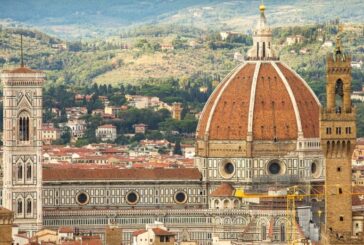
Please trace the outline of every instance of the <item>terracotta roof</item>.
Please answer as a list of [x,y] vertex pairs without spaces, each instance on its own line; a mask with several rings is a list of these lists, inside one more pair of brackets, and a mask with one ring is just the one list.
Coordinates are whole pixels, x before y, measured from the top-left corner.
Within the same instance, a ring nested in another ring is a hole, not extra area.
[[2,207],[0,207],[0,214],[7,214],[11,215],[14,213],[12,211]]
[[142,229],[140,230],[135,231],[131,234],[134,236],[139,236],[139,235],[144,233],[147,232],[145,229]]
[[210,195],[210,196],[219,197],[231,197],[233,194],[235,190],[229,183],[223,183],[215,189]]
[[155,235],[162,236],[172,236],[176,234],[171,232],[170,232],[166,230],[164,230],[160,228],[153,228],[152,231],[153,231]]
[[102,245],[102,243],[100,239],[100,236],[96,235],[92,235],[94,236],[84,236],[80,237],[82,238],[82,244],[85,245],[85,244],[88,245]]
[[99,126],[99,128],[115,128],[117,127],[111,124],[107,124]]
[[354,195],[352,195],[352,206],[363,206],[364,204],[364,195],[359,195],[363,193],[364,193],[364,186],[355,186],[354,188],[353,186],[353,191]]
[[55,181],[92,180],[200,180],[201,174],[197,168],[190,168],[168,169],[164,168],[144,169],[124,169],[112,168],[114,169],[106,168],[85,169],[73,168],[67,168],[47,167],[43,169],[43,181]]
[[59,227],[58,232],[61,233],[73,233],[74,231],[73,227],[65,226],[61,227]]
[[42,73],[42,71],[39,71],[33,70],[27,67],[21,67],[11,70],[6,70],[3,72],[10,73]]
[[[320,105],[315,95],[303,79],[281,62],[277,61],[262,62],[259,68],[257,62],[252,61],[236,69],[221,82],[210,97],[202,112],[197,129],[196,137],[201,140],[207,137],[209,140],[246,140],[248,135],[249,117],[252,116],[252,128],[253,140],[294,140],[298,138],[299,125],[302,124],[302,133],[305,138],[319,138],[319,115]],[[253,90],[253,85],[255,90],[255,97],[251,98]],[[257,75],[255,82],[254,75]]]
[[62,241],[61,245],[81,245],[81,241]]

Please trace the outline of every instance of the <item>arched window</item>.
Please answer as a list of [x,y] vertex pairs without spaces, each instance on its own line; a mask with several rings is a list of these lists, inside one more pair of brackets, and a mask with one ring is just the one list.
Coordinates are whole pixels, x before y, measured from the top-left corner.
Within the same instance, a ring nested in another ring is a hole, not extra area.
[[219,200],[215,200],[214,205],[216,209],[219,209]]
[[22,214],[23,212],[23,203],[21,199],[19,199],[17,203],[17,212],[18,214]]
[[18,126],[19,132],[18,134],[20,142],[21,141],[29,141],[29,128],[30,130],[29,123],[29,116],[27,112],[21,112],[19,116]]
[[31,199],[28,199],[27,201],[26,212],[27,214],[31,214],[32,212],[32,203]]
[[335,97],[336,113],[341,113],[343,101],[344,92],[343,91],[343,81],[340,79],[336,81],[335,88]]
[[27,164],[26,175],[27,179],[30,180],[32,176],[32,170],[31,163],[29,163]]
[[280,229],[280,234],[281,240],[283,243],[286,239],[285,229],[285,225],[286,224],[282,223]]
[[263,241],[267,239],[267,235],[266,226],[265,224],[262,224],[261,229],[261,240]]
[[18,167],[18,179],[22,179],[23,177],[23,168],[22,164],[19,164]]
[[257,42],[257,58],[259,58],[259,42]]
[[262,54],[263,58],[265,58],[266,54],[266,46],[264,41],[263,44],[263,56]]

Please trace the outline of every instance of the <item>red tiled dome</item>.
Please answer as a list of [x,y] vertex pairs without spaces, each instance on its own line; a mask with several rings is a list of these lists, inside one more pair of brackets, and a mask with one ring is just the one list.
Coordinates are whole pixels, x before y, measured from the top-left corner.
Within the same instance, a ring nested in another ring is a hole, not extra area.
[[279,61],[249,61],[233,70],[219,86],[215,90],[206,104],[200,118],[197,130],[197,139],[214,140],[246,140],[250,134],[253,140],[296,140],[300,135],[306,138],[319,138],[319,115],[320,103],[312,91],[303,79],[286,65]]

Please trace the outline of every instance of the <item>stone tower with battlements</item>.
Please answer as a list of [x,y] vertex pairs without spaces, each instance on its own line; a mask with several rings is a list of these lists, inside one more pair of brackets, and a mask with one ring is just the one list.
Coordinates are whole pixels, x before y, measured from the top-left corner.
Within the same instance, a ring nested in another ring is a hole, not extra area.
[[[326,163],[325,174],[325,225],[323,231],[323,244],[334,244],[341,241],[341,244],[354,244],[351,240],[353,226],[352,223],[352,199],[351,195],[352,189],[352,175],[351,156],[356,143],[356,112],[351,102],[351,83],[352,79],[351,72],[351,57],[343,52],[341,47],[340,38],[338,37],[335,51],[327,56],[327,65],[326,69],[327,75],[327,82],[326,87],[327,101],[326,108],[322,108],[320,116],[320,132],[321,144],[325,158]],[[348,240],[348,243],[343,242]]]
[[180,120],[181,120],[182,104],[178,102],[174,102],[172,105],[172,118],[179,121]]
[[2,72],[1,77],[3,85],[3,101],[4,105],[3,110],[3,123],[4,127],[3,136],[3,165],[4,169],[3,176],[3,206],[8,209],[14,211],[14,223],[18,224],[20,229],[26,231],[30,234],[42,227],[42,177],[41,154],[42,141],[41,139],[42,117],[42,87],[45,76],[43,72],[32,70],[22,65],[21,67],[13,70],[6,70]]

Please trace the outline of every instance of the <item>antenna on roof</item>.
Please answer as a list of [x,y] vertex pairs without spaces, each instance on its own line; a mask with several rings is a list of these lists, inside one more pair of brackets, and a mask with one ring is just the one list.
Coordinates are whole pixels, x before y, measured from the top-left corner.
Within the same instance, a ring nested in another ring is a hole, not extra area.
[[21,43],[21,67],[24,67],[23,54],[23,37],[21,33],[21,41],[20,39]]

